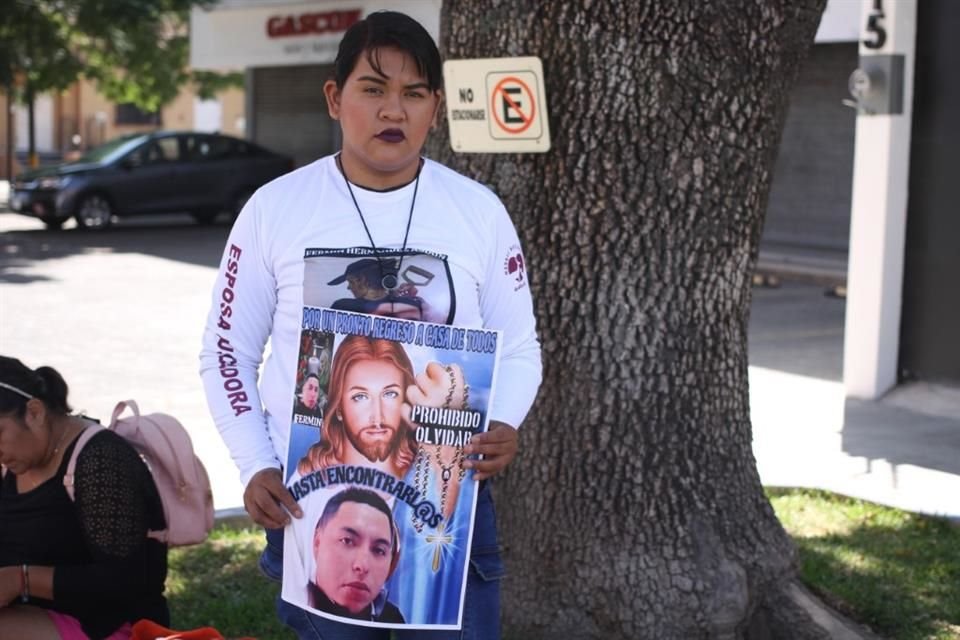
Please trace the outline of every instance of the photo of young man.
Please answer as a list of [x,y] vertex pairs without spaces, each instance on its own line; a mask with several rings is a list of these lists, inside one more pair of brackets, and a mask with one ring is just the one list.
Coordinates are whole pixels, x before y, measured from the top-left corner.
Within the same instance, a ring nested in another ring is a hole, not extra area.
[[398,533],[390,510],[385,501],[373,491],[352,487],[336,494],[328,500],[314,531],[313,546],[316,572],[308,587],[310,606],[321,611],[347,618],[387,623],[403,623],[404,619],[397,607],[388,600],[384,586],[396,566],[400,554]]

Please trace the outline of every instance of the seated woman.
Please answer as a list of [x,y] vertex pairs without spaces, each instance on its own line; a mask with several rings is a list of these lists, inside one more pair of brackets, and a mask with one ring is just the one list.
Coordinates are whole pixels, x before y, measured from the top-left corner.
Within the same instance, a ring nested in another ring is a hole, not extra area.
[[49,366],[31,370],[16,359],[0,356],[0,461],[4,465],[0,489],[0,638],[121,640],[129,637],[133,622],[145,618],[169,626],[169,613],[163,593],[167,570],[167,546],[146,536],[148,530],[165,528],[162,504],[150,473],[135,450],[121,437],[105,429],[91,438],[78,457],[75,470],[75,503],[69,497],[62,481],[78,436],[90,423],[86,418],[71,415],[67,400],[67,386],[61,375]]

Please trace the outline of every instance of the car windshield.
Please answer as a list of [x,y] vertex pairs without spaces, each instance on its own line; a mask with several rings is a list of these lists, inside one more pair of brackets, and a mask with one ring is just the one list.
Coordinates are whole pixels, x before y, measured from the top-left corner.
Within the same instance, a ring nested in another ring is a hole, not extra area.
[[132,134],[117,138],[87,151],[75,162],[82,163],[108,163],[120,157],[144,141],[147,136],[142,134]]

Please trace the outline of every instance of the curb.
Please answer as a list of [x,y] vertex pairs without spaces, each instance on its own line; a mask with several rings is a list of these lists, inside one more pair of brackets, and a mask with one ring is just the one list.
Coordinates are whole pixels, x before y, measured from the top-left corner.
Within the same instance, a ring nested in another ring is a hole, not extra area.
[[832,608],[808,589],[798,580],[794,580],[787,586],[787,593],[789,598],[806,612],[820,628],[827,632],[832,640],[880,640],[880,637],[864,627],[847,618]]
[[214,522],[215,526],[223,524],[232,526],[243,527],[251,527],[255,526],[259,527],[249,516],[244,508],[240,507],[215,510],[214,515]]
[[838,263],[780,255],[760,255],[754,273],[764,276],[776,276],[782,279],[809,283],[829,288],[833,288],[846,285],[846,271],[845,266]]

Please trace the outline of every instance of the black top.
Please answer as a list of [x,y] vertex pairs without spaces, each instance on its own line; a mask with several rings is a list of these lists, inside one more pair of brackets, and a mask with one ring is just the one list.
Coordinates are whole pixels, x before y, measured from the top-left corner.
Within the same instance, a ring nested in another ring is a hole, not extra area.
[[405,620],[397,607],[392,603],[388,601],[383,602],[382,610],[375,616],[372,605],[355,614],[330,600],[322,590],[311,581],[308,585],[308,593],[310,605],[315,609],[342,617],[384,623],[404,624]]
[[308,423],[318,426],[322,423],[324,405],[326,404],[326,399],[325,394],[321,391],[318,397],[316,406],[312,409],[306,405],[298,398],[295,400],[294,413],[300,415],[312,417],[319,419]]
[[163,529],[165,525],[162,504],[150,473],[136,451],[122,437],[105,430],[91,438],[78,457],[75,473],[75,503],[71,502],[62,482],[76,440],[66,448],[62,463],[54,476],[34,489],[21,494],[17,490],[15,474],[7,473],[0,485],[0,566],[24,564],[54,567],[54,601],[31,597],[30,604],[59,611],[77,618],[91,640],[107,637],[124,623],[146,618],[167,626],[169,614],[163,593],[167,570],[167,546],[145,536],[148,529]]

